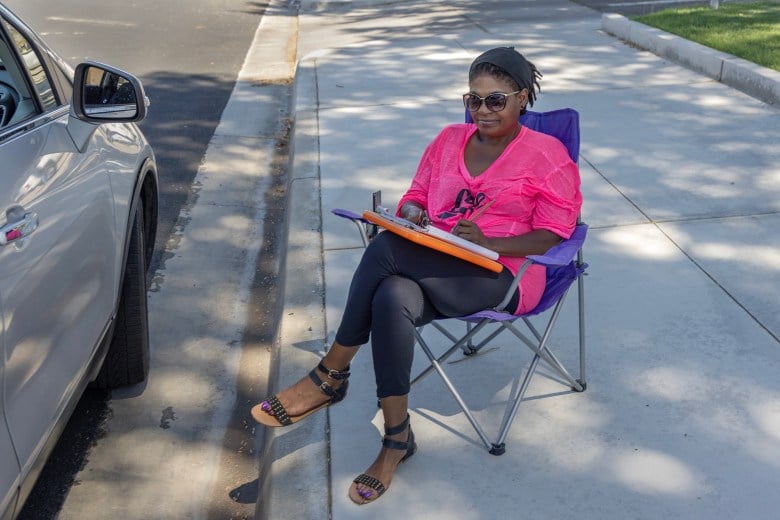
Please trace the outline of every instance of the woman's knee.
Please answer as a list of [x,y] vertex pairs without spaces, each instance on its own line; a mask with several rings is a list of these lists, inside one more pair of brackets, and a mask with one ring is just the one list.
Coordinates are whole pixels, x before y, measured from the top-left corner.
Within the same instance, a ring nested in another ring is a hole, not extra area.
[[389,276],[381,282],[374,295],[372,303],[372,311],[375,316],[390,316],[399,314],[414,323],[424,314],[424,295],[419,285],[412,280],[401,276]]

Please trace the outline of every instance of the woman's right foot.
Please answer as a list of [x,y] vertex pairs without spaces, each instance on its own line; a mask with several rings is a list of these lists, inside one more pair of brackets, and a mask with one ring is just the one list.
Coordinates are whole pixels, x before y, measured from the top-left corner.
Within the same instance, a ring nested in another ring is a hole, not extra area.
[[401,424],[391,428],[385,427],[385,435],[382,442],[382,449],[374,462],[365,472],[354,479],[348,491],[348,496],[355,504],[362,505],[375,501],[388,489],[395,472],[400,464],[413,456],[417,449],[415,438],[409,423],[409,415]]
[[286,426],[297,422],[323,408],[339,402],[345,397],[348,386],[349,366],[340,371],[327,368],[320,362],[317,367],[293,385],[253,407],[251,411],[253,418],[258,422],[267,426],[275,427]]

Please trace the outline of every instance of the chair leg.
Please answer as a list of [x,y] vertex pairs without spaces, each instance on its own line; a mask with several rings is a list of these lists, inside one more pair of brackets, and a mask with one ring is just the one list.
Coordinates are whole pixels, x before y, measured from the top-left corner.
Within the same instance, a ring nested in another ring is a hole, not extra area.
[[[471,336],[467,343],[463,348],[464,355],[469,356],[473,355],[477,353],[477,349],[475,348]],[[472,322],[466,322],[466,327],[467,333],[470,333],[472,329]]]
[[[493,450],[495,447],[490,441],[453,384],[442,368],[439,362],[423,338],[419,337],[417,339],[422,349],[428,358],[431,364],[429,368],[413,380],[413,384],[421,378],[426,373],[433,369],[438,373],[445,385],[453,396],[482,441],[489,451]],[[460,347],[459,345],[454,348],[449,350],[452,351]],[[478,326],[474,328],[479,328],[479,324]]]
[[[580,375],[578,380],[584,392],[587,386],[586,379],[586,349],[585,326],[585,311],[584,288],[584,279],[585,273],[579,276],[577,281],[578,301],[579,336]],[[577,256],[577,261],[578,267],[584,265],[582,249],[579,249]]]
[[[489,323],[486,320],[479,323],[474,327],[462,338],[458,339],[438,323],[434,321],[431,324],[451,340],[455,342],[446,352],[437,358],[435,356],[428,347],[421,335],[420,329],[415,329],[415,339],[421,346],[432,362],[437,360],[437,363],[441,363],[451,356],[452,353],[459,349],[484,327]],[[432,363],[427,367],[411,381],[412,387],[420,380],[429,374],[435,368]]]
[[535,372],[540,358],[539,354],[535,354],[526,372],[521,386],[511,404],[511,409],[509,413],[506,417],[500,430],[498,438],[495,444],[499,446],[504,446],[506,437],[525,394],[531,379]]
[[[573,378],[562,364],[549,349],[547,346],[547,342],[560,313],[567,295],[568,291],[560,297],[555,306],[545,328],[544,334],[540,335],[528,318],[522,318],[528,328],[534,335],[539,343],[535,345],[509,323],[504,325],[511,330],[515,336],[528,345],[531,349],[542,357],[548,364],[570,383],[572,390],[579,392],[585,391],[580,380]],[[584,343],[580,342],[580,368],[582,371],[583,353],[583,347]],[[581,335],[585,331],[581,327],[580,331]],[[583,321],[580,325],[584,325]]]

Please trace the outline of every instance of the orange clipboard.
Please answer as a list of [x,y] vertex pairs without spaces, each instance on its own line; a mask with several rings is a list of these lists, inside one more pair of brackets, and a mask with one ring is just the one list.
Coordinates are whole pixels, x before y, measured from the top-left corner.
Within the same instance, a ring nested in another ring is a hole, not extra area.
[[365,211],[361,216],[366,220],[406,239],[421,245],[444,253],[477,265],[493,272],[498,273],[503,270],[503,265],[496,261],[478,254],[446,241],[419,231],[404,226],[400,224],[384,218],[372,211]]

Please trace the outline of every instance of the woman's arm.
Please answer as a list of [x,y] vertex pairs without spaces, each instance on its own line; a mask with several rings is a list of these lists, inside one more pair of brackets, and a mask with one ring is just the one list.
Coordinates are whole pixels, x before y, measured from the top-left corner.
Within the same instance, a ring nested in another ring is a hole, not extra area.
[[412,222],[417,225],[427,225],[427,214],[425,208],[419,203],[411,200],[405,202],[398,211],[398,215],[403,218]]
[[561,237],[547,229],[539,229],[520,235],[505,237],[486,237],[476,223],[462,218],[451,232],[455,235],[497,252],[501,256],[524,257],[531,255],[542,255],[561,241]]

